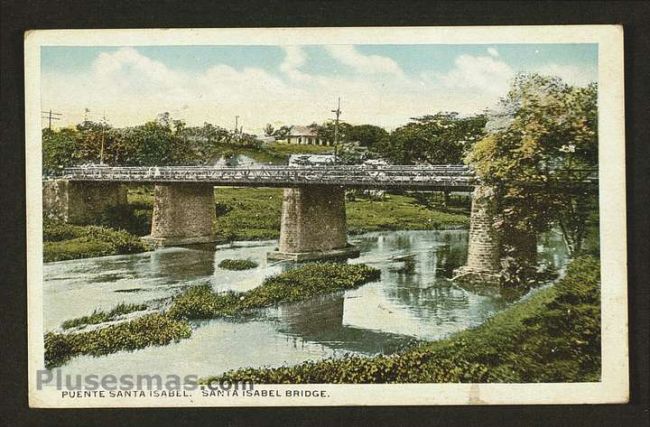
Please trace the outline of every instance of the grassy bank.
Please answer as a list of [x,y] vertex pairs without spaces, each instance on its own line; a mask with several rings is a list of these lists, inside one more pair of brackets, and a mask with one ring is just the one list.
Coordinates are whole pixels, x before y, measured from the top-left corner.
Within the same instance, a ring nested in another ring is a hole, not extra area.
[[565,382],[598,381],[600,377],[600,277],[598,261],[592,257],[582,257],[572,262],[565,277],[551,287],[541,290],[531,297],[498,314],[479,327],[461,332],[444,340],[423,344],[396,355],[371,357],[351,356],[276,368],[248,368],[228,372],[217,378],[235,381],[251,380],[255,383],[364,383],[461,382]]
[[[356,196],[355,200],[346,202],[347,223],[349,232],[355,234],[372,231],[436,229],[453,226],[467,227],[469,223],[468,212],[458,209],[451,212],[445,212],[424,206],[411,195],[388,195],[382,201]],[[273,239],[279,237],[282,201],[282,190],[265,188],[218,188],[215,192],[218,213],[217,220],[217,233],[226,240],[252,240]]]
[[44,336],[45,348],[45,364],[48,369],[61,365],[71,358],[80,355],[100,356],[123,350],[134,350],[157,345],[165,345],[184,338],[188,338],[191,334],[190,325],[186,322],[177,320],[162,314],[151,314],[126,322],[86,332],[63,334],[49,332]]
[[362,264],[353,265],[332,263],[314,263],[265,279],[262,285],[247,292],[239,293],[232,292],[220,293],[215,293],[209,285],[195,286],[175,297],[167,314],[176,319],[207,319],[235,315],[247,310],[273,306],[279,303],[297,302],[311,298],[315,296],[358,287],[368,282],[379,279],[380,271]]
[[81,226],[49,221],[45,221],[43,233],[44,247],[44,260],[48,262],[90,257],[143,252],[150,248],[144,243],[136,236],[124,231],[98,226]]

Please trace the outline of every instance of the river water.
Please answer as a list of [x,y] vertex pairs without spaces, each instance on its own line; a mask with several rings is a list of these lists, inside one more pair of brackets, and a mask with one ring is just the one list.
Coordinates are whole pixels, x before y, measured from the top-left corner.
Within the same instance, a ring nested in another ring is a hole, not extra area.
[[[227,319],[193,322],[192,338],[161,347],[151,347],[131,352],[124,351],[101,357],[79,356],[70,361],[61,368],[68,374],[165,374],[207,376],[242,367],[276,366],[351,354],[390,354],[417,340],[434,340],[479,324],[510,304],[498,295],[481,295],[460,288],[449,282],[453,269],[464,264],[467,254],[467,231],[462,230],[381,232],[349,237],[350,241],[361,249],[361,256],[347,262],[362,263],[381,269],[381,279],[356,289],[265,310],[237,320]],[[47,263],[44,272],[44,308],[45,330],[57,330],[63,321],[89,314],[95,309],[107,310],[121,302],[144,303],[154,306],[188,286],[210,283],[215,290],[245,291],[260,285],[264,278],[295,267],[294,263],[266,261],[266,253],[274,249],[277,241],[240,242],[215,248],[168,248],[146,253]],[[543,239],[540,249],[544,257],[559,269],[564,265],[566,258],[559,236],[550,235]],[[257,269],[235,272],[220,269],[217,265],[225,258],[248,258],[259,262]],[[404,255],[416,261],[414,271],[410,273],[399,272]]]

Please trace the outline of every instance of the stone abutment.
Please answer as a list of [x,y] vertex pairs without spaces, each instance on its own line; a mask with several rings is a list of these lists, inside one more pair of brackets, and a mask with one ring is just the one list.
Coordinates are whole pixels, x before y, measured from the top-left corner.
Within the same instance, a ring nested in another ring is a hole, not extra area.
[[186,245],[212,242],[216,240],[214,229],[216,214],[214,198],[214,187],[210,184],[175,184],[156,184],[154,190],[154,202],[151,233],[146,239],[158,246],[169,246]]
[[498,215],[494,189],[488,186],[478,186],[473,190],[470,223],[467,264],[455,271],[456,278],[466,281],[489,284],[496,284],[499,280],[499,273],[501,269],[502,239],[501,233],[493,227]]
[[287,259],[297,261],[332,258],[346,258],[358,256],[359,250],[348,244],[345,205],[345,191],[343,187],[332,185],[311,185],[294,188],[288,188],[284,190],[281,223],[281,231],[278,250],[268,253],[269,259]]
[[106,209],[127,204],[127,191],[125,186],[119,183],[111,182],[77,182],[61,179],[51,179],[43,182],[43,207],[46,218],[74,224],[91,224],[96,223]]

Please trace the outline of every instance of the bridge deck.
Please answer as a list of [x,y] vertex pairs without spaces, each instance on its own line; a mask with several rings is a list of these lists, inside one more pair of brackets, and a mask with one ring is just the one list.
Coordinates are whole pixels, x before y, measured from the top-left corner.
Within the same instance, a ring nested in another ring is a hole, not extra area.
[[205,183],[217,186],[286,187],[321,184],[326,185],[340,185],[348,187],[381,188],[397,187],[402,188],[437,189],[446,189],[458,191],[471,191],[476,183],[476,179],[471,169],[463,165],[405,166],[392,166],[372,167],[336,165],[338,166],[269,166],[238,168],[234,167],[179,166],[161,167],[79,167],[66,169],[63,177],[72,181],[93,182],[105,181],[131,183]]

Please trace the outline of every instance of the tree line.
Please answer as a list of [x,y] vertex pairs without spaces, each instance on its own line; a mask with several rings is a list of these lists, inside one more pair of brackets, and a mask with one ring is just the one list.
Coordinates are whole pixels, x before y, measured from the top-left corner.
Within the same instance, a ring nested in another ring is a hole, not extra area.
[[[457,164],[465,162],[474,167],[483,182],[497,189],[495,196],[503,214],[498,223],[513,240],[504,242],[506,246],[517,247],[516,236],[536,235],[558,224],[571,253],[581,253],[587,230],[586,224],[593,219],[596,199],[588,184],[580,185],[588,169],[596,167],[598,139],[597,86],[574,87],[555,77],[547,77],[534,74],[523,74],[516,77],[496,109],[469,116],[451,112],[440,112],[415,118],[390,132],[372,124],[352,125],[344,122],[339,124],[338,134],[340,143],[357,142],[367,149],[367,156],[385,159],[394,164]],[[259,148],[263,145],[255,136],[230,130],[207,123],[198,127],[190,127],[164,113],[155,120],[135,127],[115,128],[87,120],[75,127],[56,130],[43,129],[43,173],[54,174],[69,166],[89,162],[97,163],[103,146],[103,160],[105,164],[131,166],[190,164],[202,164],[214,161],[223,151],[223,146]],[[311,124],[321,139],[334,141],[334,123]],[[286,126],[276,129],[267,124],[265,134],[285,139],[291,128]],[[567,188],[566,181],[573,181],[571,188]]]

